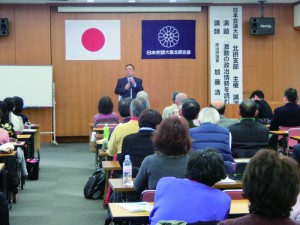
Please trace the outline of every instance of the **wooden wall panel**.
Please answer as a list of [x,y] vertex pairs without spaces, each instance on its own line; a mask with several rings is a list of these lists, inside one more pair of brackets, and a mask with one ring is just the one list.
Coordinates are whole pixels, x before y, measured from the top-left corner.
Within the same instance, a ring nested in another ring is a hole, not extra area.
[[[244,98],[248,98],[254,89],[259,89],[263,90],[267,98],[272,99],[272,87],[273,71],[273,61],[272,57],[273,53],[273,36],[257,36],[250,35],[250,31],[249,22],[251,17],[260,17],[260,5],[252,6],[243,7],[243,67],[244,83],[243,81],[244,89]],[[265,6],[265,17],[272,17],[272,6]]]
[[[108,95],[112,97],[115,105],[115,111],[117,111],[117,95],[114,94],[114,89],[118,78],[125,77],[125,66],[128,62],[134,64],[136,68],[135,74],[143,80],[145,90],[149,95],[151,103],[151,107],[162,111],[165,106],[170,104],[170,95],[176,88],[186,92],[191,96],[195,96],[197,94],[207,101],[202,93],[207,92],[207,87],[203,88],[197,88],[194,84],[194,82],[207,84],[207,62],[206,58],[207,48],[207,29],[203,29],[203,24],[207,24],[206,20],[207,18],[206,12],[201,13],[201,21],[198,14],[181,14],[163,13],[164,14],[143,13],[117,13],[113,14],[101,13],[83,13],[79,14],[71,13],[66,14],[58,13],[53,8],[52,12],[51,33],[53,60],[56,87],[57,113],[57,130],[58,136],[82,136],[87,135],[87,130],[82,128],[92,121],[93,116],[97,111],[97,103],[100,97],[104,95]],[[66,61],[64,49],[64,23],[66,19],[121,20],[121,60],[115,60],[107,61],[103,60],[93,61]],[[187,60],[141,60],[141,20],[151,20],[152,19],[197,19],[197,31],[201,34],[197,39],[198,46],[201,46],[201,50],[197,50],[197,59]],[[173,84],[174,89],[171,89],[169,84]],[[76,102],[72,101],[76,98]]]
[[[0,38],[0,46],[1,50],[0,59],[0,64],[5,65],[5,64],[14,65],[51,65],[50,42],[50,11],[48,6],[0,6],[0,13],[2,17],[7,17],[9,21],[9,36],[4,38]],[[39,123],[41,126],[41,132],[45,131],[49,132],[52,128],[52,110],[48,108],[44,109],[28,109],[24,110],[29,119],[32,123]],[[44,141],[51,141],[51,135],[42,135],[41,140]]]
[[[208,89],[208,42],[207,38],[208,34],[208,20],[207,22],[208,13],[206,8],[202,8],[201,13],[195,14],[187,14],[183,17],[176,19],[190,19],[197,18],[196,27],[196,59],[194,60],[182,59],[184,60],[170,60],[170,85],[170,89],[169,93],[171,93],[175,90],[179,90],[186,93],[190,97],[197,99],[200,104],[202,108],[208,105],[208,95],[207,97]],[[163,107],[169,103],[167,101]]]
[[[30,6],[21,6],[15,7],[15,16],[16,52],[16,65],[51,65],[51,57],[50,34],[50,10],[48,6]],[[40,132],[48,132],[52,131],[52,108],[42,108],[38,109],[32,108],[34,109],[25,109],[26,114],[31,122],[40,124]],[[53,135],[47,134],[41,136],[41,141],[50,141],[52,136]]]
[[[125,76],[125,64],[131,63],[137,67],[135,72],[138,77],[143,78],[143,77],[140,73],[140,67],[135,61],[136,56],[133,56],[136,47],[135,42],[136,44],[137,30],[132,28],[135,27],[129,19],[131,18],[125,13],[112,14],[110,13],[91,14],[91,19],[96,20],[120,20],[121,26],[121,60],[111,60],[107,61],[103,60],[98,60],[92,61],[91,82],[91,93],[92,97],[91,101],[90,110],[91,114],[89,116],[91,123],[94,114],[98,113],[97,109],[97,105],[99,100],[102,96],[106,95],[111,97],[114,103],[114,111],[117,112],[117,108],[118,96],[114,94],[114,89],[116,85],[118,78]],[[133,44],[126,44],[131,40]]]
[[65,20],[91,20],[90,14],[84,13],[57,13],[57,9],[53,8],[51,11],[51,35],[52,57],[52,61],[54,68],[54,77],[57,108],[56,112],[57,136],[88,136],[88,130],[87,128],[90,121],[91,110],[91,61],[72,61],[74,60],[66,61],[65,58]]
[[273,76],[273,94],[274,98],[273,99],[277,101],[282,99],[283,92],[286,88],[291,87],[298,89],[299,94],[300,92],[299,72],[300,70],[299,56],[300,48],[300,31],[294,30],[293,23],[293,6],[287,6],[282,8],[278,7],[274,7],[274,15],[276,19],[276,27],[273,44],[273,59],[274,63]]
[[16,29],[16,65],[51,65],[50,42],[50,10],[48,6],[26,6],[20,6],[16,7],[15,19],[16,21],[15,25]]
[[0,6],[0,12],[1,18],[8,18],[9,28],[9,35],[6,37],[0,37],[0,47],[1,51],[0,58],[0,64],[5,65],[11,65],[15,64],[15,15],[15,11],[13,6]]

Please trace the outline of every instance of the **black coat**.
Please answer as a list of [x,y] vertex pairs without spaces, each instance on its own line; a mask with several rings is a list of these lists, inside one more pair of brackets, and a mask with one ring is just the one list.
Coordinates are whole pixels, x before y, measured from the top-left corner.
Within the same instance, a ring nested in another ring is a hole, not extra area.
[[278,130],[279,128],[279,126],[292,127],[300,126],[300,107],[298,104],[294,103],[288,103],[283,106],[279,107],[274,110],[274,114],[271,120],[270,126],[270,130]]

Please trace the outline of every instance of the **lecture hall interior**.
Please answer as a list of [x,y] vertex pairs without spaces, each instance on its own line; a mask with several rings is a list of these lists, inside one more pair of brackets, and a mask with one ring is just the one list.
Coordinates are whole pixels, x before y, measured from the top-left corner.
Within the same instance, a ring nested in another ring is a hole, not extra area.
[[[253,90],[260,89],[264,91],[266,99],[273,108],[277,107],[283,104],[282,98],[284,89],[291,87],[300,90],[299,76],[300,66],[299,60],[300,44],[300,2],[295,0],[269,0],[264,3],[264,17],[275,17],[275,35],[250,35],[250,17],[261,17],[261,4],[255,0],[247,1],[193,0],[189,1],[177,0],[177,2],[161,1],[147,1],[143,0],[129,1],[72,0],[58,1],[42,0],[34,1],[2,0],[0,4],[0,18],[8,18],[9,35],[5,37],[0,37],[0,65],[53,65],[53,77],[55,85],[56,109],[56,134],[58,142],[69,141],[88,141],[89,129],[89,123],[93,122],[93,115],[97,113],[97,104],[100,97],[106,95],[111,96],[116,107],[118,99],[114,92],[117,79],[125,75],[124,66],[128,63],[134,64],[136,68],[135,74],[143,80],[143,86],[149,97],[152,107],[162,112],[163,108],[171,103],[170,95],[175,90],[179,90],[198,100],[202,108],[210,104],[210,82],[211,67],[210,52],[211,44],[209,12],[210,6],[242,6],[242,48],[243,98],[248,98]],[[65,60],[65,20],[120,20],[120,30],[121,38],[120,42],[121,54],[120,60]],[[195,49],[195,59],[141,59],[141,37],[142,33],[141,24],[143,20],[196,20]],[[172,7],[176,8],[201,7],[201,12],[172,12],[171,10],[164,12],[121,12],[59,12],[58,8],[63,6],[76,7],[105,7],[109,8],[120,7],[125,8],[140,7],[145,9],[153,7]],[[26,108],[25,112],[31,120],[41,125],[41,132],[51,130],[53,117],[51,108]],[[227,110],[227,117],[237,117],[238,104],[229,104]],[[41,136],[41,142],[51,141],[51,134]]]

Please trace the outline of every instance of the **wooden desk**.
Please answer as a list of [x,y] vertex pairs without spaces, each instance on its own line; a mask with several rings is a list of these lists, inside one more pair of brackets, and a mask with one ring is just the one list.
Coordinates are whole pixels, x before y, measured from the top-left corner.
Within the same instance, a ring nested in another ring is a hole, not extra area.
[[[133,213],[126,210],[119,205],[125,204],[127,203],[109,203],[109,208],[113,221],[130,221],[132,220],[147,223],[149,222],[149,218],[150,212],[135,212]],[[249,202],[246,198],[242,200],[232,200],[229,214],[232,215],[241,215],[250,213],[248,208]]]
[[101,150],[103,149],[98,149],[98,156],[103,158],[107,156],[108,156],[108,155],[107,151]]
[[300,142],[300,136],[290,136],[290,138],[298,141],[299,144]]
[[27,144],[26,148],[24,148],[24,153],[25,159],[32,158],[34,153],[33,147],[31,142],[32,138],[32,135],[30,134],[21,134],[17,135],[17,137],[18,141],[25,141],[26,145]]
[[122,178],[113,178],[108,180],[109,184],[111,187],[113,191],[118,192],[129,192],[134,191],[134,188],[132,187],[128,187],[123,185],[123,183]]
[[[23,134],[31,134],[30,140],[29,141],[31,142],[29,143],[30,153],[29,155],[31,159],[32,158],[34,157],[34,153],[38,151],[40,147],[37,147],[37,144],[35,141],[40,139],[38,138],[37,138],[37,129],[24,129],[22,133]],[[41,144],[39,143],[38,143],[39,146]]]
[[[276,141],[275,147],[276,145],[276,150],[278,153],[282,153],[287,154],[287,149],[286,147],[287,141],[286,139],[288,135],[288,131],[282,130],[279,130],[275,131],[269,131],[271,135],[272,134],[275,135]],[[279,141],[279,139],[284,139],[286,144],[283,144],[283,146],[280,146]]]
[[[122,178],[113,178],[108,180],[109,184],[111,187],[113,191],[118,192],[127,192],[134,191],[134,188],[132,187],[128,187],[123,185]],[[220,182],[216,183],[213,187],[219,189],[241,189],[242,187],[242,183],[241,181],[237,181],[235,182]]]
[[19,147],[24,148],[25,146],[25,141],[19,141],[17,142],[12,142],[15,147]]
[[34,150],[35,152],[40,151],[41,147],[40,140],[40,124],[31,124],[31,129],[35,129],[37,131],[34,134]]
[[15,151],[10,152],[12,153],[0,153],[0,157],[11,157],[16,156],[17,152]]
[[17,134],[17,139],[20,140],[28,141],[30,139],[31,135],[32,134],[19,134],[18,136]]
[[108,207],[113,221],[115,222],[118,221],[129,221],[133,220],[137,223],[140,223],[149,224],[149,218],[150,212],[135,212],[133,213],[126,210],[119,205],[123,204],[127,204],[125,203],[109,203]]
[[272,134],[279,135],[288,135],[288,131],[280,130],[276,130],[278,131],[268,131]]
[[103,127],[93,127],[93,131],[99,133],[103,133]]
[[237,215],[248,214],[249,212],[249,200],[247,199],[244,199],[240,200],[232,200],[231,206],[229,214],[232,215]]
[[222,181],[218,182],[212,187],[219,189],[241,189],[242,187],[242,181],[228,182],[226,182]]
[[119,161],[102,161],[102,167],[104,171],[118,170],[122,170],[122,168],[119,163]]

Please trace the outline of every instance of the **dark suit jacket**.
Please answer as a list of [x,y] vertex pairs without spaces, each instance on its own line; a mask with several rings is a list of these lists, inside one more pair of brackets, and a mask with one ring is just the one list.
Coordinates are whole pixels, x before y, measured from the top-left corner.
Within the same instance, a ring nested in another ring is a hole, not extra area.
[[268,128],[263,125],[256,122],[252,119],[241,119],[241,121],[228,127],[228,128],[232,135],[232,147],[231,152],[234,158],[249,158],[253,156],[260,148],[268,147],[269,137],[269,132]]
[[[137,133],[131,134],[127,136],[123,139],[122,148],[122,153],[120,153],[118,157],[119,159],[120,165],[122,165],[125,158],[125,155],[130,155],[130,159],[132,163],[133,171],[133,177],[137,176],[136,175],[135,172],[137,172],[139,167],[140,167],[142,162],[146,156],[153,154],[154,154],[154,146],[152,140],[152,135],[153,131],[147,130],[141,130]],[[134,168],[135,166],[135,170],[134,172]]]
[[[115,94],[117,94],[121,96],[123,98],[130,97],[130,88],[129,90],[125,90],[125,87],[128,82],[128,81],[127,77],[123,77],[125,78],[119,78],[115,89]],[[137,97],[136,96],[138,92],[143,90],[142,81],[142,79],[135,77],[133,77],[136,83],[136,87],[131,86],[132,90],[132,97],[133,99]]]
[[274,114],[272,118],[270,126],[270,130],[278,130],[279,128],[279,126],[291,127],[300,126],[300,107],[298,104],[294,103],[288,103],[283,106],[279,107],[274,110]]

